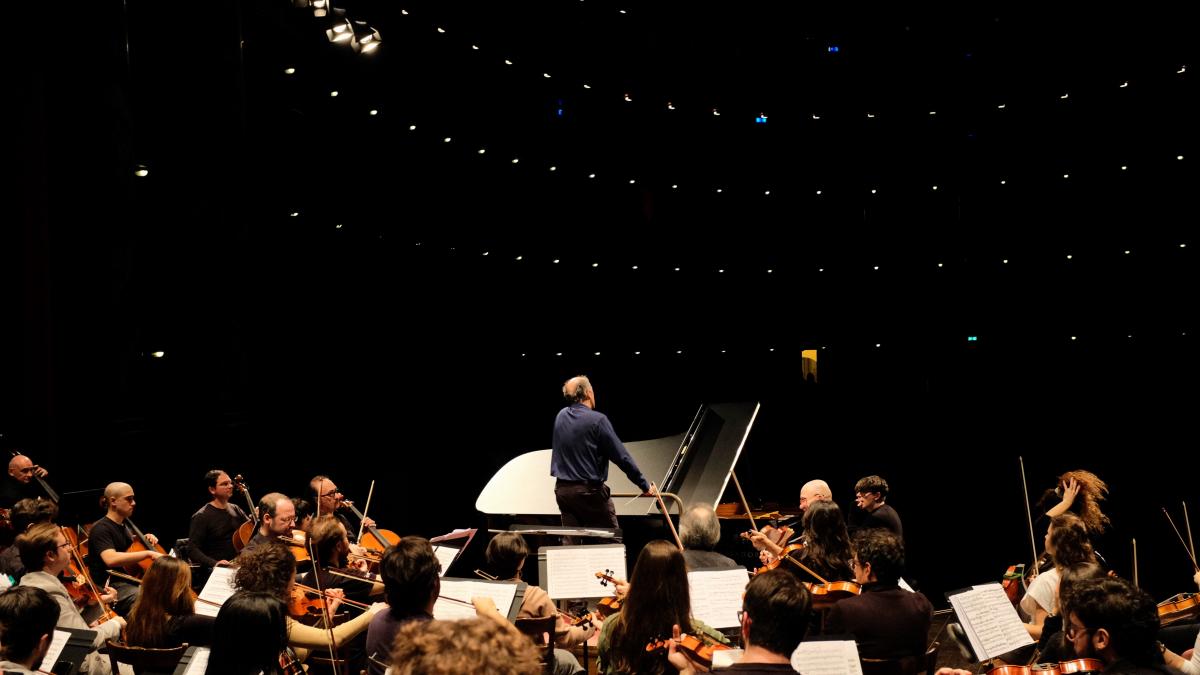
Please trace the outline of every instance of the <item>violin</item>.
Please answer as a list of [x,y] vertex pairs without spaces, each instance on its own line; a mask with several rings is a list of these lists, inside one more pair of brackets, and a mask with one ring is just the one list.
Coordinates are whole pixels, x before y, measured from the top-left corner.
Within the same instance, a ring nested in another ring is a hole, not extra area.
[[776,569],[786,559],[793,553],[802,551],[804,547],[803,543],[786,545],[777,557],[754,571],[752,575],[756,575]]
[[289,537],[279,536],[278,539],[282,542],[287,545],[297,563],[307,562],[312,560],[306,544],[306,537],[304,532],[300,530],[293,530],[293,536]]
[[[365,549],[376,551],[381,554],[400,541],[401,537],[390,530],[382,530],[372,525],[365,527],[366,531],[358,541],[358,545]],[[339,508],[344,507],[350,509],[360,521],[365,521],[365,515],[356,508],[351,500],[341,500]]]
[[289,647],[285,647],[279,654],[279,663],[281,675],[305,675],[305,669],[301,662],[293,650]]
[[[621,609],[622,601],[614,595],[609,597],[602,598],[598,603],[596,609],[596,613],[603,619],[605,619],[613,614],[618,613]],[[605,572],[596,572],[595,575],[600,581],[601,586],[606,586],[610,583],[616,584],[618,580],[612,576],[612,570],[605,570]]]
[[1157,608],[1160,624],[1164,626],[1184,620],[1195,619],[1200,613],[1200,594],[1194,593],[1179,593],[1158,604]]
[[[690,659],[706,669],[712,669],[713,652],[732,649],[732,647],[714,641],[704,636],[698,636],[683,634],[675,642],[677,650],[683,651]],[[668,640],[655,640],[647,644],[646,651],[651,652],[668,649]]]
[[805,582],[804,584],[811,594],[813,606],[818,606],[826,604],[831,604],[839,600],[861,594],[861,585],[851,581],[836,581],[822,584],[810,583]]
[[1031,666],[1011,665],[1000,666],[989,671],[988,675],[1065,675],[1079,673],[1088,673],[1099,672],[1104,669],[1103,661],[1093,658],[1081,658],[1073,660],[1057,663],[1036,664]]
[[242,475],[238,474],[233,478],[234,488],[244,496],[248,510],[246,513],[248,518],[232,535],[232,542],[236,551],[241,551],[253,536],[257,525],[257,510]]

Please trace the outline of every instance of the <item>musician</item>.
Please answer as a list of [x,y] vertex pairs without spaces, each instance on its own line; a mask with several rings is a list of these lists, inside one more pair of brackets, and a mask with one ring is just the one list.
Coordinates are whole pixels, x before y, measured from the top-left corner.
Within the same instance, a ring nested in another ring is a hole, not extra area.
[[[754,575],[745,589],[740,627],[744,652],[741,659],[735,665],[712,672],[763,675],[775,673],[795,673],[790,664],[791,655],[803,639],[810,620],[810,595],[801,582],[793,575],[776,570]],[[676,658],[672,656],[669,660],[682,674],[691,675],[696,671],[686,657]]]
[[720,538],[720,526],[719,521],[712,507],[706,504],[697,503],[690,506],[679,519],[679,536],[684,548],[683,554],[689,570],[712,569],[736,569],[742,566],[732,559],[714,550]]
[[287,607],[285,603],[270,593],[240,591],[235,593],[223,604],[214,623],[213,640],[206,671],[210,674],[247,675],[258,674],[281,675],[281,654],[288,646],[288,626]]
[[[92,580],[97,584],[108,584],[117,590],[119,597],[113,608],[122,616],[128,615],[138,592],[138,586],[116,578],[109,580],[108,569],[120,570],[124,567],[146,559],[153,560],[163,554],[153,550],[128,551],[135,539],[127,521],[135,510],[136,502],[133,489],[128,483],[114,482],[106,487],[101,503],[107,507],[106,515],[93,523],[89,535],[89,551],[86,561]],[[146,539],[151,546],[156,545],[158,540],[153,534],[146,534]]]
[[427,539],[416,536],[406,536],[384,553],[380,567],[389,611],[378,613],[372,620],[367,632],[366,650],[368,657],[368,674],[383,675],[389,655],[392,651],[396,634],[407,623],[433,620],[433,607],[440,593],[440,566]]
[[[332,514],[342,521],[352,542],[357,544],[357,530],[352,524],[344,507],[344,496],[333,481],[329,477],[322,475],[316,475],[310,481],[310,487],[316,507],[316,517],[327,514]],[[364,523],[364,527],[374,527],[376,522],[368,516]]]
[[880,476],[872,475],[860,479],[855,486],[855,502],[861,513],[850,526],[851,533],[860,530],[879,528],[888,529],[903,541],[903,530],[900,518],[893,507],[885,503],[890,490],[887,481]]
[[[300,583],[307,586],[324,588],[331,587],[340,587],[348,599],[366,603],[373,597],[378,597],[384,595],[384,585],[380,582],[366,579],[367,563],[364,559],[348,560],[351,548],[345,528],[341,521],[331,514],[325,514],[316,520],[309,537],[315,561],[319,564],[301,578]],[[340,568],[347,573],[355,571],[365,576],[361,579],[354,579],[331,572],[329,568]],[[313,575],[320,575],[314,581]]]
[[555,420],[552,441],[551,474],[557,478],[555,494],[564,526],[617,528],[618,524],[610,490],[604,483],[607,479],[609,461],[615,462],[646,497],[656,493],[653,484],[647,481],[633,459],[615,433],[608,418],[595,410],[596,402],[595,393],[587,377],[578,376],[566,381],[562,390],[568,405],[559,412]]
[[[16,675],[32,675],[43,672],[37,669],[50,647],[59,614],[59,610],[54,601],[46,591],[32,587],[10,588],[0,595],[0,672]],[[47,664],[48,669],[54,664]]]
[[[16,543],[27,571],[19,585],[39,588],[47,592],[58,605],[57,626],[97,631],[92,644],[95,649],[101,649],[109,639],[118,639],[126,621],[118,615],[100,624],[90,625],[85,621],[58,576],[68,567],[72,553],[67,538],[58,526],[47,523],[33,525],[27,532],[19,536]],[[107,588],[101,599],[107,602],[116,601],[117,593],[111,588]],[[93,652],[89,659],[103,661]]]
[[[1042,624],[1042,633],[1037,645],[1039,661],[1048,663],[1074,660],[1076,656],[1073,646],[1064,639],[1062,616],[1048,616]],[[1061,608],[1069,604],[1068,600],[1075,587],[1084,580],[1104,577],[1108,574],[1097,562],[1083,562],[1063,568],[1059,572],[1060,576],[1057,597],[1057,607]],[[1194,673],[1190,675],[1200,675],[1200,673]]]
[[1065,625],[1064,634],[1079,657],[1100,659],[1105,665],[1103,672],[1109,675],[1160,675],[1166,672],[1163,651],[1156,638],[1160,623],[1155,602],[1149,595],[1126,580],[1112,577],[1080,581],[1072,591],[1064,608]]
[[291,497],[294,507],[296,520],[294,529],[298,529],[306,533],[310,532],[315,516],[315,506],[310,500],[300,497]]
[[163,556],[155,560],[142,579],[142,590],[129,615],[126,633],[126,645],[151,648],[169,648],[184,644],[206,646],[212,643],[214,617],[195,613],[196,597],[193,590],[189,563],[170,556]]
[[[43,499],[22,499],[13,506],[10,513],[10,520],[14,532],[18,534],[25,532],[30,526],[40,523],[50,523],[56,520],[58,513],[58,507],[54,502]],[[0,574],[6,574],[12,577],[15,583],[19,581],[26,570],[19,556],[19,549],[15,546],[9,546],[0,553]]]
[[[1186,659],[1168,649],[1164,650],[1163,655],[1168,667],[1185,675],[1200,675],[1200,633],[1198,633],[1195,642],[1190,659]],[[1193,578],[1194,582],[1200,587],[1200,571],[1197,571]]]
[[923,666],[928,632],[932,617],[932,606],[923,594],[902,590],[898,584],[905,563],[903,542],[897,535],[883,528],[874,528],[857,532],[854,538],[852,566],[856,582],[862,586],[862,594],[838,601],[829,612],[826,621],[826,632],[830,634],[853,634],[861,657],[895,659],[905,658],[918,659]]
[[295,513],[294,504],[286,495],[276,492],[265,494],[259,501],[258,512],[260,525],[256,533],[242,550],[242,555],[268,541],[278,541],[279,537],[291,537],[293,527],[295,523]]
[[1042,637],[1043,625],[1047,618],[1058,615],[1057,599],[1060,576],[1063,570],[1074,565],[1096,562],[1088,536],[1088,531],[1081,518],[1071,513],[1063,513],[1052,520],[1047,530],[1044,545],[1054,564],[1053,568],[1040,574],[1034,579],[1020,603],[1019,608],[1030,621],[1025,626],[1031,637],[1037,641]]
[[249,518],[239,506],[230,503],[234,488],[233,481],[226,472],[215,468],[205,475],[205,483],[212,499],[192,515],[189,530],[188,558],[193,562],[206,568],[226,565],[238,554],[233,542],[233,535]]
[[484,613],[483,608],[477,608],[481,615],[468,620],[415,622],[405,626],[400,630],[390,659],[386,656],[381,660],[392,665],[389,671],[395,675],[461,675],[465,673],[481,673],[511,675],[538,675],[544,672],[537,650],[530,640],[505,621],[491,618],[497,612]]
[[804,511],[814,503],[822,501],[832,501],[831,490],[826,481],[819,479],[807,481],[800,490],[799,503],[800,510]]
[[[827,581],[847,581],[854,578],[850,562],[853,556],[846,525],[839,507],[833,501],[819,500],[810,503],[802,519],[804,548],[789,555]],[[777,557],[784,551],[784,547],[772,541],[764,535],[756,533],[750,535],[755,546],[761,545],[768,556],[768,561]],[[800,576],[801,580],[811,582],[821,582],[801,567],[785,561],[784,568]]]
[[1094,543],[1097,537],[1103,533],[1111,521],[1101,510],[1100,503],[1105,500],[1108,490],[1107,484],[1092,472],[1081,470],[1067,472],[1057,478],[1057,487],[1052,491],[1047,490],[1039,504],[1044,503],[1057,497],[1061,500],[1046,512],[1047,518],[1053,518],[1064,513],[1070,512],[1080,517],[1086,527]]
[[22,454],[16,454],[10,459],[7,474],[0,483],[0,508],[9,509],[19,500],[29,498],[47,498],[48,496],[34,480],[35,477],[43,478],[49,474],[45,469],[34,464],[30,458]]

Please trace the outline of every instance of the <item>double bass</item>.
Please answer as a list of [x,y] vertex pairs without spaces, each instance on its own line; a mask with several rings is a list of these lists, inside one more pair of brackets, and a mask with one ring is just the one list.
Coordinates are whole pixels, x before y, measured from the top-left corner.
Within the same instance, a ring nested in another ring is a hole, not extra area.
[[240,552],[253,536],[258,524],[258,513],[242,475],[238,474],[233,478],[234,488],[242,494],[245,500],[247,508],[246,514],[248,519],[232,535],[234,549]]

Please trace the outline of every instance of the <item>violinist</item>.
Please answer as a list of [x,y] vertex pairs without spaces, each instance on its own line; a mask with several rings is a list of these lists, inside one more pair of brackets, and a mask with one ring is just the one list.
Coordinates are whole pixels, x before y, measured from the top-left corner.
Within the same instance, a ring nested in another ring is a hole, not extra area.
[[[775,673],[795,673],[790,664],[791,655],[803,639],[810,620],[810,595],[799,579],[780,570],[773,570],[753,577],[745,589],[743,609],[740,613],[740,629],[744,651],[740,661],[729,667],[714,671],[752,675],[765,675]],[[680,672],[689,675],[695,671],[692,663],[682,653],[679,658],[672,656],[668,659]]]
[[195,613],[196,597],[192,590],[190,564],[170,556],[163,556],[156,560],[142,578],[142,590],[129,615],[126,633],[126,645],[151,648],[170,648],[184,643],[195,646],[211,645],[214,617]]
[[218,469],[208,471],[204,478],[211,500],[192,515],[188,535],[189,543],[188,556],[191,561],[205,568],[227,565],[238,553],[233,543],[233,533],[250,518],[241,508],[230,502],[234,489],[234,482],[227,473]]
[[34,675],[45,672],[38,669],[50,648],[59,611],[53,599],[43,590],[30,587],[19,587],[0,592],[0,642],[3,646],[3,654],[0,658],[0,672],[16,675]]
[[288,628],[287,605],[271,593],[239,591],[231,596],[223,605],[216,618],[212,643],[206,673],[214,675],[283,675],[280,656],[288,646]]
[[[1200,633],[1197,633],[1194,647],[1191,650],[1192,654],[1190,659],[1186,659],[1179,655],[1169,649],[1164,649],[1163,654],[1166,663],[1172,670],[1180,672],[1184,675],[1200,675]],[[1200,571],[1197,571],[1192,579],[1200,587]]]
[[7,474],[0,484],[0,508],[9,509],[19,500],[29,498],[47,498],[48,496],[33,479],[38,478],[43,478],[49,474],[44,468],[34,464],[30,458],[22,454],[15,454],[9,461]]
[[406,536],[384,553],[380,566],[380,572],[385,587],[388,609],[373,618],[368,629],[366,647],[368,658],[368,674],[383,675],[386,668],[379,663],[386,663],[393,648],[397,632],[408,623],[429,621],[433,619],[433,607],[440,594],[440,565],[428,540],[417,536]]
[[1072,591],[1063,610],[1065,639],[1072,644],[1078,658],[1099,658],[1105,665],[1103,672],[1109,675],[1161,675],[1166,672],[1163,650],[1156,638],[1159,624],[1156,604],[1149,595],[1126,580],[1111,577],[1081,581]]
[[897,535],[885,529],[877,528],[858,532],[853,539],[854,556],[851,562],[856,581],[862,586],[862,594],[838,601],[828,613],[825,630],[830,634],[846,633],[854,636],[861,657],[896,659],[908,657],[923,659],[932,615],[932,606],[924,595],[901,589],[898,584],[905,562],[903,543]]
[[[539,618],[560,615],[555,628],[556,641],[554,673],[574,673],[583,671],[576,657],[567,650],[588,640],[596,631],[594,624],[587,627],[573,626],[564,621],[547,592],[538,586],[528,584],[517,618]],[[516,532],[500,532],[488,544],[485,554],[487,568],[498,580],[519,582],[530,551],[522,535]]]
[[728,640],[719,632],[691,616],[690,594],[683,555],[675,544],[660,540],[648,542],[639,555],[630,579],[630,590],[621,612],[610,616],[603,625],[598,643],[599,672],[605,675],[659,675],[668,669],[666,658],[660,653],[647,651],[647,644],[672,635],[674,625],[685,627],[686,633],[728,645]]
[[[850,564],[852,552],[845,522],[840,509],[834,501],[812,501],[805,511],[801,522],[803,527],[802,548],[787,554],[828,581],[846,581],[854,579]],[[786,550],[761,533],[751,533],[751,539],[756,547],[761,547],[769,560],[774,560]],[[802,581],[819,582],[799,566],[785,563],[783,567],[800,576]]]
[[[92,525],[89,535],[89,550],[86,561],[92,580],[99,585],[107,582],[109,569],[119,570],[123,567],[148,559],[153,560],[163,554],[153,550],[128,551],[135,539],[127,521],[135,511],[136,501],[133,489],[128,483],[114,482],[107,485],[101,502],[107,509],[106,514]],[[119,597],[114,607],[118,614],[125,616],[131,608],[138,592],[139,586],[114,578],[110,583],[117,590]],[[157,543],[157,538],[152,534],[147,534],[146,539],[152,545]]]
[[283,493],[273,492],[263,496],[258,502],[259,527],[255,534],[242,550],[242,555],[269,541],[278,541],[279,537],[291,537],[293,527],[296,519],[294,505],[292,501]]
[[801,487],[799,498],[799,507],[802,511],[806,511],[811,504],[821,501],[832,501],[831,490],[826,481],[819,479],[815,479],[807,482]]
[[310,533],[315,515],[315,507],[312,501],[301,497],[291,497],[294,506],[295,514],[295,528],[306,533]]
[[684,548],[683,554],[689,570],[712,569],[735,569],[742,567],[736,561],[714,550],[720,539],[720,524],[712,507],[706,504],[694,503],[684,512],[679,521],[679,535]]
[[1045,551],[1050,554],[1054,567],[1036,577],[1020,603],[1020,609],[1030,620],[1025,626],[1031,637],[1037,641],[1041,638],[1046,618],[1058,615],[1057,595],[1061,571],[1077,564],[1096,562],[1088,536],[1088,531],[1080,518],[1070,513],[1065,513],[1052,519],[1045,538]]
[[[326,514],[316,519],[308,538],[317,563],[312,570],[302,577],[300,582],[309,587],[339,587],[343,589],[346,598],[364,603],[375,597],[384,595],[384,584],[368,579],[366,561],[361,559],[349,561],[350,545],[345,528],[341,521],[332,515]],[[356,572],[363,575],[362,579],[346,579],[346,573],[352,574]],[[343,574],[334,574],[330,569],[341,570]],[[319,575],[319,579],[312,579],[314,574]]]
[[[83,618],[58,576],[69,566],[71,555],[70,545],[61,529],[52,523],[35,524],[26,532],[18,537],[16,543],[27,571],[19,585],[39,588],[50,594],[57,604],[59,609],[57,626],[95,631],[93,646],[96,650],[104,647],[107,640],[118,639],[126,621],[118,616],[98,624],[89,625]],[[106,660],[93,651],[88,658],[103,664],[105,673],[108,669]],[[111,588],[107,588],[102,600],[110,602],[116,599],[117,595]],[[101,672],[92,669],[92,673]]]
[[875,528],[882,528],[894,532],[903,542],[903,528],[899,516],[893,507],[885,503],[889,493],[889,485],[885,479],[876,475],[861,478],[855,485],[855,502],[858,509],[852,517],[850,532]]
[[456,675],[481,673],[511,675],[540,675],[546,671],[539,661],[538,651],[528,638],[520,633],[506,621],[496,621],[480,607],[476,608],[481,614],[474,618],[456,621],[412,622],[400,631],[390,658],[385,654],[381,661],[392,665],[387,671],[396,675]]
[[[343,522],[351,542],[357,544],[357,529],[352,525],[343,508],[344,496],[336,485],[329,477],[322,475],[316,475],[310,481],[310,487],[316,506],[316,517],[328,514],[332,514]],[[367,516],[364,526],[373,527],[377,523]]]
[[1083,522],[1094,542],[1112,522],[1101,510],[1100,503],[1105,500],[1108,490],[1106,483],[1093,473],[1081,469],[1065,473],[1058,477],[1057,486],[1053,491],[1046,491],[1039,504],[1050,502],[1056,497],[1061,500],[1045,513],[1049,519],[1068,512],[1078,516]]
[[[1054,662],[1069,661],[1077,658],[1073,646],[1065,640],[1063,633],[1063,621],[1061,615],[1046,617],[1042,627],[1042,635],[1037,644],[1039,662]],[[1065,607],[1073,590],[1080,582],[1090,579],[1101,578],[1108,574],[1097,562],[1085,562],[1062,568],[1059,572],[1060,578],[1058,583],[1057,608]]]
[[[831,490],[827,482],[821,479],[814,479],[805,483],[801,488],[799,496],[799,507],[802,513],[806,512],[811,505],[820,502],[832,502]],[[777,528],[771,525],[767,525],[758,530],[765,538],[776,545],[775,549],[780,549],[794,542],[788,541],[792,534],[790,528]],[[760,558],[764,564],[768,563],[778,554],[778,550],[773,551],[764,545],[764,539],[752,537],[754,533],[750,533],[752,541],[756,549],[760,551]],[[850,559],[847,554],[846,560]]]
[[[10,518],[13,529],[18,534],[26,531],[30,526],[40,523],[52,523],[57,519],[58,511],[57,504],[48,500],[38,499],[21,499],[11,509]],[[19,581],[25,571],[25,567],[20,558],[18,546],[10,546],[0,553],[0,574],[6,574],[12,577],[15,582]]]

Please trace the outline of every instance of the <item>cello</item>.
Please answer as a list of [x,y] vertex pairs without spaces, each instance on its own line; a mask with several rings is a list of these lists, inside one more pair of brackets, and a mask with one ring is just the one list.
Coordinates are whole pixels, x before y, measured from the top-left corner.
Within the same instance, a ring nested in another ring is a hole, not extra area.
[[[154,551],[165,556],[166,552],[162,546],[156,542],[152,544],[149,540],[131,520],[127,518],[125,521],[133,531],[134,535],[134,540],[126,552]],[[150,567],[153,563],[155,557],[150,557],[141,560],[134,564],[128,565],[125,568],[129,574],[140,578]]]
[[246,510],[247,520],[232,534],[232,540],[235,550],[241,551],[253,536],[258,524],[258,513],[242,475],[238,474],[233,478],[234,488],[242,494],[246,501],[247,511]]

